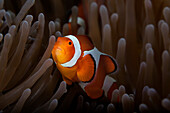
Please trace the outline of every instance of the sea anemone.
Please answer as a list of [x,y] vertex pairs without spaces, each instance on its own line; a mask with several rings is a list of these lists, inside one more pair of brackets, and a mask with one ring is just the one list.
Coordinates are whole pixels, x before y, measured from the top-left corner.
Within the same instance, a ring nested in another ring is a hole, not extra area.
[[[131,0],[74,0],[70,1],[62,0],[51,0],[47,1],[41,0],[20,0],[16,1],[8,0],[0,0],[0,110],[3,112],[48,112],[104,112],[112,113],[117,112],[143,112],[170,112],[170,47],[169,27],[170,23],[170,2],[167,0],[143,0],[139,1]],[[58,36],[64,36],[69,34],[68,18],[70,17],[70,11],[72,17],[71,26],[73,35],[74,34],[88,35],[92,40],[94,44],[99,50],[112,56],[116,59],[119,66],[119,72],[109,75],[115,79],[119,85],[119,88],[113,91],[111,101],[104,97],[94,100],[89,98],[77,83],[73,83],[70,87],[62,80],[61,75],[53,62],[51,54],[55,41]],[[77,26],[78,6],[81,2],[87,9],[86,24],[86,28],[83,26],[79,27]]]

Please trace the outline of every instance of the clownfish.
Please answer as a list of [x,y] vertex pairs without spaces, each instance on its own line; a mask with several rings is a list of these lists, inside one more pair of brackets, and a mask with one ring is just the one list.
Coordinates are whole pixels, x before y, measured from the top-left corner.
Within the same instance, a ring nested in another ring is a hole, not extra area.
[[[81,0],[79,4],[78,5],[78,11],[77,24],[78,28],[81,27],[82,27],[87,30],[88,26],[87,24],[88,18],[88,14],[90,5],[89,7],[88,4],[89,6],[89,1],[87,0],[83,2],[82,0]],[[70,15],[68,23],[69,30],[69,34],[73,34],[72,31],[71,25],[72,17],[71,15]],[[103,4],[103,6],[106,2],[106,0],[94,0],[92,1],[97,3],[99,7]]]
[[110,99],[111,101],[111,98],[113,90],[117,89],[117,85],[116,80],[115,80],[111,77],[108,76],[108,74],[112,73],[117,71],[118,67],[117,63],[116,63],[115,59],[108,55],[99,51],[93,44],[89,37],[84,35],[75,35],[77,36],[71,35],[70,35],[62,37],[58,37],[56,42],[52,51],[52,56],[55,62],[57,67],[62,75],[63,80],[69,85],[70,85],[74,82],[78,82],[79,84],[89,97],[93,99],[96,99],[103,96],[104,95]]
[[[83,6],[82,1],[78,6],[78,11],[77,24],[78,28],[83,27],[85,30],[87,26],[86,23],[86,18],[83,8]],[[71,23],[72,21],[72,17],[71,14],[68,21],[69,33],[69,34],[73,34],[72,31]]]

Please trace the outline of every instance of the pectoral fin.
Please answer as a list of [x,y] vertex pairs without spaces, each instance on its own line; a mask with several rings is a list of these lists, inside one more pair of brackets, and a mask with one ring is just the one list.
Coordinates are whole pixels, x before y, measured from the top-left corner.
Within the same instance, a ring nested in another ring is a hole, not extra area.
[[88,82],[92,80],[94,76],[95,72],[95,67],[96,69],[95,64],[95,62],[93,58],[89,53],[88,55],[84,56],[79,63],[79,69],[77,71],[77,76],[80,81],[84,82]]

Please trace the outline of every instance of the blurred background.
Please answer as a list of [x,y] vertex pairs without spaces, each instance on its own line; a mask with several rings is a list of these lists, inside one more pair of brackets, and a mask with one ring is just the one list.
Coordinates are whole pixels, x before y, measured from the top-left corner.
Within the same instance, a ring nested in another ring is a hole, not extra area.
[[[150,112],[163,113],[170,112],[170,35],[169,31],[170,19],[170,0],[141,0],[137,1],[133,0],[52,0],[0,0],[0,108],[1,112],[12,112],[17,113],[22,112],[26,113],[29,112],[78,112],[97,112],[95,113],[102,112],[115,113],[119,112],[126,113],[139,112],[143,113]],[[104,97],[94,100],[90,99],[83,91],[77,83],[75,83],[69,86],[63,81],[60,73],[56,67],[51,56],[51,51],[58,36],[64,36],[70,34],[88,35],[92,40],[94,44],[99,50],[112,56],[117,60],[119,67],[119,72],[109,75],[115,79],[119,87],[113,91],[111,101]],[[85,26],[78,23],[78,17],[85,19]],[[70,17],[73,19],[69,22]],[[120,101],[117,101],[118,97]]]

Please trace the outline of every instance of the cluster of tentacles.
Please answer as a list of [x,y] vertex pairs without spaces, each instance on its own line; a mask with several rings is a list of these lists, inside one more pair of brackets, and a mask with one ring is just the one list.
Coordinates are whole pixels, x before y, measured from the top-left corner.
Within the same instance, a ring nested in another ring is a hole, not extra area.
[[[170,25],[170,2],[167,0],[142,0],[138,1],[132,0],[88,0],[88,16],[86,26],[87,28],[82,27],[78,28],[77,23],[78,7],[77,5],[81,2],[84,4],[87,0],[74,0],[70,1],[64,0],[20,0],[16,1],[8,0],[0,0],[0,108],[1,112],[25,112],[23,113],[32,112],[60,112],[106,112],[110,113],[119,112],[140,112],[144,113],[153,112],[170,112],[170,33],[169,29]],[[57,69],[51,57],[51,51],[58,36],[69,34],[68,19],[70,16],[69,10],[71,10],[72,19],[71,26],[73,34],[89,35],[96,47],[103,52],[111,55],[116,58],[119,65],[119,71],[115,74],[110,75],[118,81],[119,88],[113,91],[111,102],[105,97],[95,100],[90,99],[83,91],[77,83],[69,86],[62,80],[60,72]],[[119,97],[120,102],[116,101]]]

